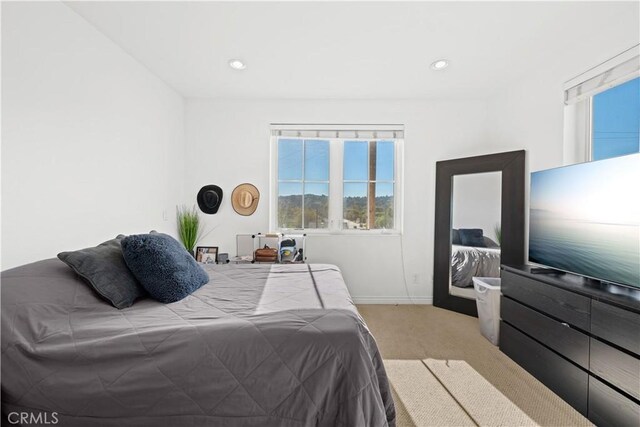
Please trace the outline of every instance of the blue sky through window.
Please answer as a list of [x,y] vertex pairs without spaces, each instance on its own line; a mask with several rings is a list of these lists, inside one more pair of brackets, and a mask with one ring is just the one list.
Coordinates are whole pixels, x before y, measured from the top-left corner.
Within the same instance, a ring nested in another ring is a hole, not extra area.
[[[302,181],[304,176],[304,181],[329,181],[329,141],[325,140],[280,139],[278,146],[278,181]],[[302,183],[280,182],[279,187],[279,196],[298,195],[302,194]],[[305,187],[305,194],[328,195],[328,184],[317,184],[306,182]]]
[[302,170],[303,148],[302,140],[294,139],[280,139],[278,146],[278,180],[302,180]]
[[[345,141],[344,146],[344,168],[343,179],[346,181],[368,181],[369,168],[368,165],[368,141]],[[394,141],[378,141],[376,145],[376,181],[394,181]],[[347,184],[344,185],[344,197],[359,197],[366,196],[368,192],[362,190],[363,185]],[[379,183],[376,187],[376,197],[393,196],[393,183],[383,185]]]
[[[285,138],[278,140],[278,181],[329,181],[329,140],[306,140],[294,138],[289,139]],[[344,141],[344,181],[368,181],[368,141]],[[379,140],[376,145],[376,181],[394,181],[394,141],[386,140]],[[279,187],[279,196],[288,196],[302,193],[302,185],[297,183],[281,183]],[[359,197],[367,196],[366,185],[344,185],[344,197],[354,196]],[[305,194],[328,195],[328,185],[305,183]],[[384,184],[380,183],[376,186],[376,197],[393,196],[393,183]]]
[[368,141],[345,141],[344,146],[344,166],[343,179],[347,181],[355,180],[360,181],[368,181]]
[[305,162],[304,166],[305,180],[312,181],[329,181],[329,141],[323,140],[305,140]]
[[592,140],[593,160],[597,160],[615,157],[640,151],[640,77],[634,79],[593,96],[593,133]]
[[376,180],[381,181],[394,181],[394,143],[391,141],[378,141],[376,147],[377,147],[376,162]]

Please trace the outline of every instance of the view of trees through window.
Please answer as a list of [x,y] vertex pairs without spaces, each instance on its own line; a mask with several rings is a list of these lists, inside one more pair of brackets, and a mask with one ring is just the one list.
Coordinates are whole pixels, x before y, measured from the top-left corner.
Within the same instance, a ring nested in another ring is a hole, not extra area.
[[333,145],[334,149],[340,149],[343,173],[342,196],[331,199],[329,194],[330,180],[330,171],[329,162],[331,145],[330,140],[294,138],[278,138],[278,227],[286,229],[328,229],[330,225],[329,214],[329,205],[332,200],[342,201],[342,229],[394,229],[395,149],[393,140],[345,140]]

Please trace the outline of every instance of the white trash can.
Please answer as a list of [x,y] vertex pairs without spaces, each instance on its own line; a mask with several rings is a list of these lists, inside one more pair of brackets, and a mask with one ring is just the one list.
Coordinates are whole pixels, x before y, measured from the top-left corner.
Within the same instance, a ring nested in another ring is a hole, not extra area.
[[478,277],[472,277],[476,297],[476,301],[481,334],[489,340],[493,345],[498,345],[499,341],[500,305],[500,278]]

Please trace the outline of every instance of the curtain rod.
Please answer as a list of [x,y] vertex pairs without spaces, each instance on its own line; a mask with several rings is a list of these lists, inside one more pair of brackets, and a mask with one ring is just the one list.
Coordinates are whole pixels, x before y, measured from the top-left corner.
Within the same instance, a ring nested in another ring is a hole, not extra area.
[[272,130],[313,131],[369,131],[373,132],[378,131],[404,131],[404,125],[400,124],[295,124],[273,123],[270,126]]
[[391,124],[373,123],[365,124],[359,123],[361,124],[349,123],[271,123],[271,126],[405,126],[402,124]]

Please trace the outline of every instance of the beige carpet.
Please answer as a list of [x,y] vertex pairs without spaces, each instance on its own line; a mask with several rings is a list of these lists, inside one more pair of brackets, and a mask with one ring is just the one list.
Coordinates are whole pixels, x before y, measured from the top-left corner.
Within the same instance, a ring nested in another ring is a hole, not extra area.
[[591,426],[590,422],[480,335],[476,318],[426,305],[358,305],[359,309],[376,339],[385,362],[394,394],[398,416],[398,426],[523,426],[527,425],[556,426]]

